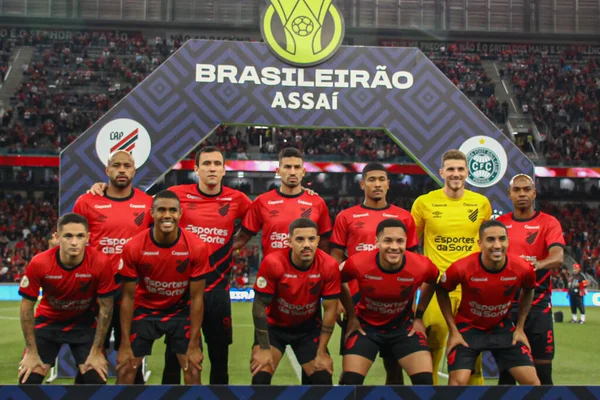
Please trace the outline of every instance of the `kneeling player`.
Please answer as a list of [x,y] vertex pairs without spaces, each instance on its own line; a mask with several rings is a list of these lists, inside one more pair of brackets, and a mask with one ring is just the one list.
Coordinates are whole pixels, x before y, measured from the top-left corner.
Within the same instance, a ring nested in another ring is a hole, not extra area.
[[[290,345],[303,369],[313,384],[320,385],[332,385],[333,362],[327,351],[327,346],[335,325],[337,303],[341,286],[339,269],[336,260],[317,247],[319,242],[318,228],[315,222],[306,218],[299,218],[291,223],[289,229],[291,249],[278,250],[268,255],[260,265],[255,286],[256,295],[253,305],[253,313],[256,336],[251,359],[252,384],[268,385],[285,351],[286,345]],[[321,323],[321,298],[324,310],[323,319]]]
[[[459,260],[450,266],[441,278],[436,291],[440,308],[449,328],[448,351],[449,385],[466,385],[480,353],[487,350],[491,351],[501,371],[508,371],[520,385],[540,385],[533,362],[528,341],[523,329],[526,318],[531,307],[536,279],[535,272],[528,263],[516,256],[506,254],[508,243],[508,235],[505,225],[498,221],[490,220],[482,224],[479,231],[479,244],[481,251]],[[462,286],[463,296],[455,320],[452,314],[449,292],[454,290],[458,285]],[[514,326],[509,314],[513,297],[518,288],[522,289],[519,301],[517,327]]]
[[207,246],[197,236],[178,227],[181,211],[180,201],[176,194],[166,190],[157,194],[154,199],[151,212],[155,226],[134,236],[124,247],[119,273],[123,278],[123,292],[120,312],[122,337],[121,345],[118,351],[117,384],[132,384],[144,356],[150,355],[154,341],[165,335],[168,343],[175,353],[184,372],[184,383],[189,384],[199,384],[202,359],[200,332],[204,310],[203,295],[206,274],[209,270]]
[[[386,219],[379,223],[376,230],[376,251],[363,252],[350,257],[345,263],[342,270],[342,282],[348,282],[356,279],[359,286],[360,299],[354,309],[347,284],[344,284],[341,300],[349,316],[343,359],[343,373],[340,383],[346,385],[361,385],[378,353],[385,357],[393,357],[410,377],[413,385],[433,385],[432,361],[428,346],[422,316],[434,292],[435,283],[438,276],[438,269],[428,258],[414,253],[406,252],[406,227],[402,221],[394,219]],[[421,284],[423,290],[415,318],[411,321],[414,295]]]
[[[113,270],[106,256],[86,245],[89,239],[88,221],[83,216],[70,212],[59,219],[58,226],[58,236],[59,246],[38,254],[31,260],[21,281],[19,293],[22,297],[20,316],[26,345],[25,354],[19,365],[19,384],[41,384],[48,371],[54,364],[62,344],[68,344],[81,374],[80,383],[89,384],[105,384],[108,372],[108,364],[103,352],[103,345],[112,316],[113,308],[113,295],[117,288],[114,281]],[[43,295],[34,320],[34,307],[43,286]],[[99,313],[94,312],[99,303]]]

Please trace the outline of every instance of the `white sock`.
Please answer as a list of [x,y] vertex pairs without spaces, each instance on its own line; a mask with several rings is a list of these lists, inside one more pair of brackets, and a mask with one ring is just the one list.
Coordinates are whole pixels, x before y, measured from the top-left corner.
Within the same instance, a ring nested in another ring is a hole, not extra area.
[[577,315],[575,314],[572,315],[572,320],[576,322],[577,322]]
[[585,322],[585,314],[581,314],[581,321],[584,322]]

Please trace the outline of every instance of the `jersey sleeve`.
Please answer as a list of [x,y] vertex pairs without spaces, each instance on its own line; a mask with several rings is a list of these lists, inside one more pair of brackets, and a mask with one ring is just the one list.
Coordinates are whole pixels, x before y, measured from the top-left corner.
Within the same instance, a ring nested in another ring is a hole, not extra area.
[[423,213],[423,209],[421,197],[418,197],[413,204],[411,209],[411,213],[415,226],[416,234],[418,239],[422,234],[424,229],[425,221]]
[[534,269],[530,265],[524,264],[522,281],[521,286],[524,289],[532,289],[536,287],[536,274]]
[[87,213],[86,215],[87,208],[83,199],[83,196],[80,196],[76,201],[73,208],[72,212],[83,216],[87,218],[88,218]]
[[332,232],[332,227],[331,220],[328,208],[325,203],[323,199],[320,199],[320,209],[319,218],[317,223],[319,230],[318,234],[322,236],[328,234]]
[[482,205],[482,214],[484,221],[490,220],[492,215],[492,209],[491,204],[488,198],[484,196],[484,201]]
[[330,245],[333,247],[343,249],[347,248],[348,234],[348,225],[346,219],[347,213],[341,213],[337,215],[334,224],[332,234],[330,240]]
[[206,275],[210,272],[210,266],[208,252],[208,247],[202,240],[192,236],[192,239],[198,239],[193,241],[192,242],[192,257],[190,257],[191,265],[190,267],[191,271],[191,279],[189,280],[195,281],[205,279]]
[[341,281],[345,283],[354,280],[358,278],[358,271],[355,264],[354,259],[354,257],[350,257],[350,258],[346,260],[343,267],[341,271]]
[[26,268],[25,273],[21,280],[18,294],[24,298],[34,301],[37,301],[41,285],[42,274],[42,270],[43,264],[38,261],[39,260],[34,257]]
[[408,213],[405,223],[407,230],[406,234],[407,236],[407,242],[406,249],[412,249],[417,247],[419,242],[416,228],[414,219],[412,215]]
[[279,275],[277,272],[277,267],[276,260],[272,257],[266,257],[260,264],[254,288],[255,291],[261,294],[269,296],[273,296],[276,292],[277,284],[279,280]]
[[459,265],[453,263],[443,274],[440,279],[438,283],[439,286],[448,291],[452,291],[456,289],[457,286],[461,283],[462,277],[462,271]]
[[98,277],[97,294],[99,298],[113,296],[116,291],[117,291],[118,287],[115,281],[113,273],[114,270],[110,263],[110,258],[102,256],[96,258],[94,268],[98,273]]
[[249,210],[252,205],[252,200],[250,200],[248,196],[243,193],[240,192],[238,198],[238,205],[236,219],[243,219],[248,212]]
[[339,298],[341,291],[341,277],[339,269],[336,262],[333,260],[328,260],[327,269],[327,274],[323,276],[323,280],[322,299],[334,299]]
[[554,246],[558,246],[565,247],[565,241],[563,233],[562,228],[559,221],[552,217],[548,224],[547,230],[545,236],[546,246],[548,249]]
[[251,204],[247,212],[242,221],[242,229],[253,235],[257,234],[261,230],[263,223],[262,216],[260,210],[260,204],[261,200],[259,196],[252,204]]
[[135,257],[135,244],[130,241],[124,245],[123,250],[122,257],[120,263],[118,267],[118,274],[122,277],[124,281],[133,281],[137,280],[138,275],[137,273]]
[[424,267],[425,275],[424,282],[430,284],[435,284],[439,275],[439,270],[428,257],[423,257],[424,263]]

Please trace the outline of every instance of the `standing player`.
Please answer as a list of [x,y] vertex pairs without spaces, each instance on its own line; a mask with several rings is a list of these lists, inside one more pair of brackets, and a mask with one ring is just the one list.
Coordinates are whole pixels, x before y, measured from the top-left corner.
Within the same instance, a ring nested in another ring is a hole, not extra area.
[[[89,193],[79,197],[74,206],[73,211],[86,217],[89,223],[90,233],[89,244],[109,257],[111,266],[116,276],[122,252],[123,246],[135,235],[148,227],[151,221],[150,211],[152,202],[152,197],[133,187],[132,181],[136,171],[134,159],[130,153],[123,150],[119,150],[110,155],[105,171],[109,181],[108,185],[104,184],[96,184]],[[121,338],[119,315],[120,291],[115,298],[115,308],[110,328],[114,330],[114,349],[118,350]],[[141,367],[136,377],[135,384],[141,384],[145,383]],[[106,348],[109,343],[107,339]]]
[[[482,251],[459,260],[451,265],[441,277],[437,289],[437,297],[441,311],[448,325],[450,333],[447,346],[448,358],[449,385],[466,385],[478,358],[483,351],[491,351],[501,371],[506,370],[522,385],[539,385],[528,341],[523,329],[533,298],[535,283],[535,273],[527,262],[512,254],[506,254],[509,241],[506,227],[499,221],[491,220],[483,223],[480,228],[478,244]],[[458,285],[462,285],[463,295],[455,320],[449,293],[454,290]],[[515,292],[521,288],[516,329],[509,315]]]
[[[205,307],[203,330],[211,365],[210,376],[210,384],[229,384],[228,370],[229,346],[232,342],[231,300],[229,292],[232,264],[233,237],[236,220],[240,220],[244,217],[252,202],[244,193],[222,185],[222,180],[225,175],[224,155],[215,147],[209,146],[196,153],[195,172],[199,179],[198,184],[180,185],[168,188],[179,196],[183,213],[180,222],[182,228],[198,235],[208,246],[211,271],[206,277],[206,286],[204,295]],[[178,384],[180,380],[179,365],[175,357],[168,358],[173,354],[168,348],[163,375],[163,384]]]
[[154,227],[140,233],[130,240],[124,247],[122,262],[119,267],[119,273],[123,279],[123,294],[121,306],[121,319],[122,339],[118,354],[117,384],[130,384],[134,381],[137,369],[145,356],[150,355],[154,341],[164,335],[175,353],[184,372],[184,380],[186,384],[200,384],[200,374],[203,357],[201,349],[201,328],[204,309],[203,294],[206,274],[209,270],[207,246],[195,235],[179,228],[178,224],[181,217],[181,208],[179,199],[175,193],[163,190],[154,197],[151,213],[154,221]]
[[[333,362],[327,351],[327,346],[335,325],[337,303],[341,288],[339,268],[337,262],[322,250],[316,249],[319,243],[318,228],[315,222],[306,218],[299,218],[289,225],[289,244],[291,249],[272,251],[263,260],[259,268],[255,285],[256,294],[253,305],[253,313],[255,329],[255,343],[253,347],[251,360],[252,384],[268,385],[285,351],[286,344],[291,346],[299,362],[313,385],[332,385]],[[324,311],[323,319],[321,323],[321,298]]]
[[307,218],[317,223],[320,238],[319,247],[327,252],[329,245],[328,237],[331,231],[331,222],[328,209],[323,199],[317,196],[312,196],[302,188],[301,183],[306,171],[303,165],[302,153],[296,148],[286,148],[279,153],[279,166],[276,173],[281,177],[281,187],[262,194],[255,199],[243,220],[240,232],[236,235],[234,247],[241,248],[255,235],[262,230],[262,249],[264,258],[273,251],[290,247],[288,230],[291,222],[299,218]]
[[[87,220],[83,216],[70,212],[59,219],[57,234],[60,245],[37,255],[31,260],[21,281],[19,293],[22,297],[20,312],[21,325],[25,339],[25,353],[19,365],[19,384],[41,384],[49,370],[54,364],[62,344],[68,344],[74,357],[81,375],[80,383],[89,384],[105,384],[108,373],[108,364],[103,353],[103,344],[110,325],[113,309],[113,295],[117,288],[115,284],[112,269],[107,258],[91,247],[85,247],[90,237]],[[42,300],[36,311],[34,320],[34,308],[42,286],[43,290]],[[95,312],[98,305],[100,312]]]
[[[442,274],[455,261],[478,251],[477,244],[478,231],[481,223],[491,218],[491,205],[486,197],[465,189],[465,181],[468,175],[466,156],[458,150],[449,150],[442,156],[442,165],[439,173],[444,182],[444,187],[430,192],[417,198],[411,210],[419,236],[423,235],[424,254],[437,266]],[[429,346],[432,352],[434,385],[438,385],[438,372],[448,334],[448,329],[435,298],[424,315],[424,323],[427,328]],[[481,358],[478,358],[475,371],[469,383],[483,385]],[[461,298],[460,286],[450,294],[453,313],[457,311]]]
[[[349,258],[344,264],[341,275],[343,282],[358,281],[360,297],[355,312],[350,292],[347,287],[343,288],[342,301],[350,317],[348,322],[343,361],[343,373],[340,383],[347,385],[362,385],[365,377],[379,352],[386,359],[393,358],[409,375],[413,385],[433,385],[432,361],[427,342],[422,316],[433,295],[439,271],[426,257],[406,251],[407,239],[407,228],[402,221],[395,219],[385,219],[376,226],[376,251],[361,252]],[[416,314],[413,319],[412,307],[415,294],[421,283],[423,288]]]
[[585,324],[585,312],[584,299],[586,292],[587,281],[581,273],[579,264],[573,264],[573,273],[571,281],[569,284],[569,289],[568,293],[572,315],[571,323],[577,323],[577,311],[579,310],[581,317],[579,324]]
[[[564,249],[565,243],[560,222],[550,215],[534,209],[534,203],[536,196],[535,184],[532,178],[524,174],[519,174],[511,179],[509,189],[509,197],[513,204],[513,212],[502,215],[496,219],[505,224],[508,232],[509,242],[508,253],[518,256],[531,263],[536,272],[536,284],[531,311],[525,323],[524,331],[531,345],[531,351],[538,377],[542,385],[552,385],[552,361],[554,357],[555,351],[551,296],[552,292],[551,275],[552,269],[560,268],[564,259]],[[498,384],[504,385],[516,383],[513,377],[506,371],[502,371]],[[517,303],[514,302],[512,312],[513,323],[517,321]]]
[[[359,252],[375,250],[376,237],[375,232],[379,223],[387,218],[394,218],[403,222],[406,227],[407,240],[405,244],[408,251],[416,250],[418,243],[414,220],[409,212],[397,206],[388,204],[386,198],[390,183],[387,171],[381,163],[373,162],[366,165],[363,169],[360,184],[365,196],[362,204],[351,207],[339,213],[336,217],[330,243],[332,256],[341,264],[345,259],[345,252],[350,257]],[[403,374],[395,357],[384,358],[384,364],[386,371],[386,385],[403,385]],[[358,283],[355,279],[347,282],[355,305],[358,301]],[[340,350],[342,352],[345,333],[343,329]]]

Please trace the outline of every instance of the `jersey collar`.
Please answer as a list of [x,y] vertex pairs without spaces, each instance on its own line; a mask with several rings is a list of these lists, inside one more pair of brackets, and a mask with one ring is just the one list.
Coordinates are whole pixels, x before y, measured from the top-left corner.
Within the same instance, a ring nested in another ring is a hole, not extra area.
[[[288,256],[289,260],[291,266],[299,271],[304,272],[309,271],[313,264],[314,264],[314,259],[312,264],[306,268],[302,268],[294,264],[293,260],[292,259],[292,250],[291,248],[288,252]],[[315,254],[315,259],[316,257],[316,252]]]
[[380,252],[378,250],[375,254],[375,257],[377,266],[381,272],[388,274],[394,274],[399,272],[402,271],[405,266],[406,262],[406,255],[404,252],[403,257],[403,259],[400,268],[397,269],[392,271],[384,269],[381,265],[379,256]]
[[60,247],[58,246],[55,254],[56,260],[60,268],[66,271],[72,271],[78,268],[82,265],[85,260],[85,253],[84,251],[84,256],[81,262],[75,266],[70,268],[64,265],[60,259]]
[[160,248],[170,248],[176,245],[178,242],[181,236],[181,228],[178,227],[177,236],[177,237],[174,242],[171,243],[166,245],[161,244],[156,241],[153,235],[153,228],[149,228],[149,234],[150,238],[154,245]]
[[537,211],[537,209],[534,214],[531,218],[525,219],[521,219],[515,218],[514,213],[511,215],[512,220],[516,222],[528,222],[535,219],[536,218],[540,215],[541,211]]
[[360,205],[361,208],[368,210],[381,211],[389,209],[391,206],[392,205],[388,203],[386,206],[379,208],[365,206],[362,202]]
[[491,270],[485,267],[482,260],[482,254],[480,251],[478,258],[480,266],[484,269],[483,270],[487,272],[492,274],[496,274],[500,273],[504,271],[508,263],[508,254],[506,255],[505,262],[502,268],[498,270]]
[[277,194],[282,197],[287,198],[296,198],[302,196],[305,192],[304,188],[300,193],[299,193],[295,195],[288,195],[284,194],[279,190],[281,189],[276,189]]
[[219,192],[215,194],[207,194],[200,190],[199,184],[197,184],[196,187],[197,190],[200,195],[204,197],[211,198],[217,197],[221,195],[223,191],[223,186],[221,185]]
[[112,197],[108,195],[106,189],[104,192],[104,197],[109,200],[117,202],[124,202],[132,199],[135,193],[134,189],[132,187],[131,192],[127,197],[122,198],[118,198]]

